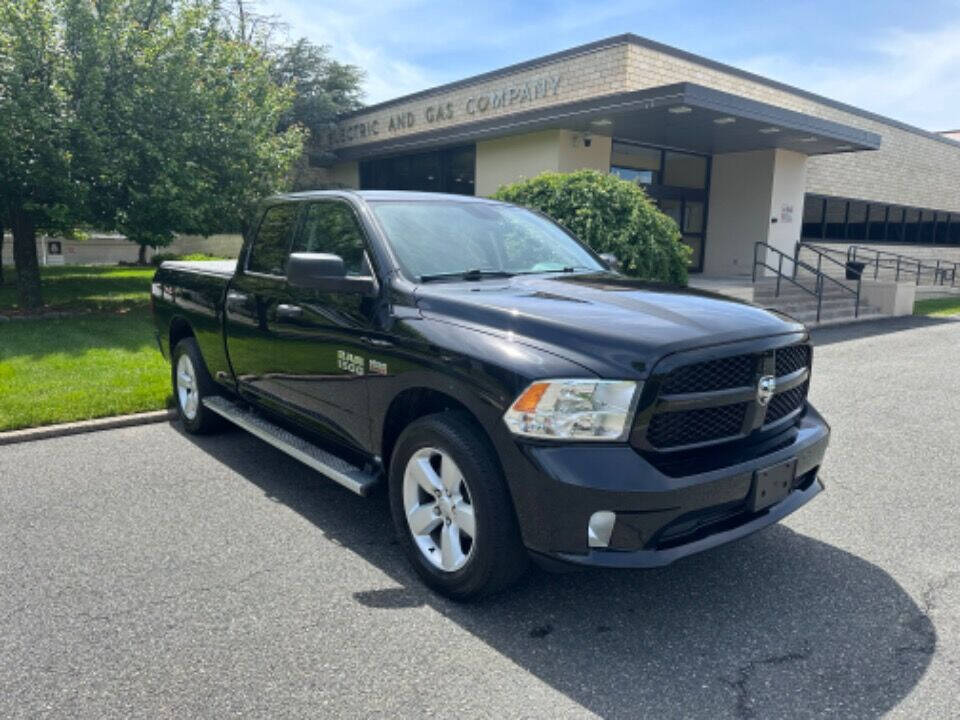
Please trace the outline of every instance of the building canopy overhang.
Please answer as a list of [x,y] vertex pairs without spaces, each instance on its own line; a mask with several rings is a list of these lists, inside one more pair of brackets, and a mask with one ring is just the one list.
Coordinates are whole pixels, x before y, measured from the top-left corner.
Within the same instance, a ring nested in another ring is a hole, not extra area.
[[339,148],[327,159],[331,163],[421,150],[550,129],[564,129],[707,154],[715,154],[779,148],[807,155],[816,155],[873,150],[880,148],[881,137],[875,133],[691,83],[679,83],[638,91],[614,94],[466,123],[402,137]]

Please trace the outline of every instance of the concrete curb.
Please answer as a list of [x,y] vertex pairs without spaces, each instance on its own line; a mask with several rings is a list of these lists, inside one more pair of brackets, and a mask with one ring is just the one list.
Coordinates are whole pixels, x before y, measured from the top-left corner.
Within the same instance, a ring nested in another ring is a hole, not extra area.
[[126,415],[31,428],[0,433],[0,446],[18,443],[112,429],[162,422],[174,419],[178,413],[172,409]]

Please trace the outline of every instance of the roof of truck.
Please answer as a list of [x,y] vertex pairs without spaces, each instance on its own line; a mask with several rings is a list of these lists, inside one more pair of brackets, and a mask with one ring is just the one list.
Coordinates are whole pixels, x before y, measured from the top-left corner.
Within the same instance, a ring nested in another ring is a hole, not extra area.
[[373,201],[406,200],[492,203],[497,201],[486,198],[455,194],[426,192],[389,190],[361,190],[340,189],[336,190],[321,190],[286,193],[273,196],[268,200],[303,200],[317,198],[354,196],[366,201]]

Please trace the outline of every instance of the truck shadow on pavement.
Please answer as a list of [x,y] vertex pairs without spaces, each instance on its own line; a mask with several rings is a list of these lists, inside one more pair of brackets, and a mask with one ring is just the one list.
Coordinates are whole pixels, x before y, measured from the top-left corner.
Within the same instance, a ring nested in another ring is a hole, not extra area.
[[[666,568],[642,571],[580,571],[557,575],[534,569],[517,588],[479,603],[460,605],[439,597],[420,584],[395,541],[384,491],[366,500],[355,496],[258,440],[238,431],[209,438],[184,437],[263,491],[269,501],[283,503],[316,526],[324,535],[382,571],[398,585],[393,588],[357,589],[352,598],[366,607],[391,612],[427,605],[453,621],[523,669],[588,710],[607,718],[661,717],[752,718],[823,717],[878,718],[907,696],[923,675],[936,649],[937,635],[928,616],[886,571],[859,557],[779,525],[728,546],[689,558]],[[542,715],[545,709],[526,705],[526,698],[516,697],[516,716]]]

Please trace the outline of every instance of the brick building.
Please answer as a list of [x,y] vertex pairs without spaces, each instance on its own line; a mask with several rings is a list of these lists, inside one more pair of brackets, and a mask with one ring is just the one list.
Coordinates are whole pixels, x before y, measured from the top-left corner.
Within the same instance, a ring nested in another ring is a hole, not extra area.
[[342,117],[337,128],[322,138],[312,160],[324,167],[328,183],[351,187],[424,190],[489,195],[500,185],[547,170],[568,171],[586,167],[612,172],[641,184],[664,211],[679,222],[685,241],[693,248],[693,270],[713,275],[750,274],[754,242],[764,241],[790,252],[799,239],[909,247],[918,254],[960,257],[960,141],[948,135],[930,132],[632,35],[621,35],[382,103]]

